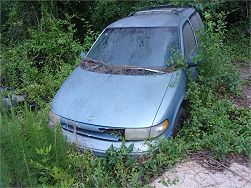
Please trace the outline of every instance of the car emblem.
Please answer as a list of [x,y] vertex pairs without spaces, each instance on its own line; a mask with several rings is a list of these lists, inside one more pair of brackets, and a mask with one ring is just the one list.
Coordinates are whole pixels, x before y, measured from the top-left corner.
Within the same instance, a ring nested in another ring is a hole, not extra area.
[[87,119],[89,122],[94,120],[95,119],[93,115],[91,115],[87,117]]

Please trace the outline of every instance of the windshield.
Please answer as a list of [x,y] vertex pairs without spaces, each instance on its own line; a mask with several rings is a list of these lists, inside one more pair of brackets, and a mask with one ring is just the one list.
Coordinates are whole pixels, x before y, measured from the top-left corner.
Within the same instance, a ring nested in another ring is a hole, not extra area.
[[118,28],[106,29],[103,33],[99,38],[90,51],[87,58],[94,60],[103,62],[110,65],[117,66],[126,66],[149,67],[162,67],[168,65],[169,60],[172,49],[178,49],[178,33],[176,27],[158,28]]

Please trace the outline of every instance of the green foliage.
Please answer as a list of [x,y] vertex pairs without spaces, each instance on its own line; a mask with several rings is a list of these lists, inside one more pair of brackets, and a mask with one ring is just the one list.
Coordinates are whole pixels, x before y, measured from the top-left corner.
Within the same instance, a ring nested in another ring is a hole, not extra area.
[[223,156],[230,152],[243,153],[249,157],[251,150],[250,146],[251,134],[251,112],[249,109],[245,109],[234,106],[227,98],[228,95],[238,95],[241,90],[241,82],[239,76],[238,68],[235,66],[236,56],[232,55],[233,48],[224,43],[226,30],[225,31],[224,15],[223,13],[218,15],[220,19],[215,22],[211,20],[207,21],[206,29],[200,39],[202,48],[195,60],[200,62],[198,68],[199,76],[196,82],[191,81],[189,84],[188,95],[189,109],[190,117],[186,123],[187,127],[181,133],[180,137],[184,138],[188,145],[189,150],[199,150],[205,148],[207,148],[213,151],[219,156]]
[[172,5],[180,6],[193,7],[202,15],[205,20],[212,20],[213,22],[217,22],[218,18],[219,18],[221,13],[224,12],[228,15],[225,20],[231,23],[237,22],[241,20],[249,20],[250,16],[250,5],[249,1],[238,1],[220,0],[212,1],[202,0],[198,1],[184,0],[183,1],[177,0],[171,0]]
[[11,177],[11,173],[8,165],[6,162],[5,156],[4,155],[2,149],[0,151],[0,173],[1,171],[0,176],[0,187],[9,187],[11,183],[12,179]]
[[88,24],[87,28],[88,27],[86,35],[83,42],[83,49],[85,52],[89,51],[89,50],[97,38],[99,34],[98,32],[94,32]]
[[2,74],[2,83],[6,86],[17,88],[19,93],[27,94],[30,101],[33,100],[39,101],[42,99],[46,101],[49,101],[64,80],[79,62],[78,56],[79,56],[81,49],[80,44],[72,39],[74,31],[71,25],[66,21],[62,21],[56,20],[48,16],[41,24],[41,30],[30,30],[31,37],[24,42],[14,46],[10,46],[3,49],[3,53],[1,54]]
[[195,61],[200,62],[199,67],[199,72],[200,76],[199,78],[199,82],[201,81],[205,84],[208,89],[212,89],[215,93],[216,92],[226,93],[226,90],[236,95],[240,94],[241,87],[241,83],[239,77],[239,72],[237,68],[233,64],[234,59],[229,52],[232,50],[231,47],[224,44],[225,32],[226,32],[224,18],[225,20],[225,13],[219,14],[217,22],[210,20],[207,21],[206,29],[204,34],[200,36],[200,41],[202,46],[201,50],[198,55],[195,59]]
[[250,62],[250,53],[251,49],[250,42],[250,23],[246,21],[242,21],[235,23],[231,28],[231,30],[227,31],[226,32],[224,41],[226,45],[231,46],[231,50],[230,52],[232,57],[235,61],[235,62],[238,67],[238,64],[241,65],[249,64]]
[[216,1],[209,1],[203,0],[197,1],[183,0],[185,1],[176,0],[168,1],[170,0],[140,1],[121,1],[117,0],[111,1],[104,0],[100,1],[55,1],[51,2],[47,1],[12,1],[14,2],[6,1],[2,2],[1,7],[1,15],[3,27],[0,28],[5,38],[9,41],[16,42],[25,40],[29,35],[28,29],[33,28],[39,28],[40,23],[43,16],[44,9],[56,18],[64,20],[66,15],[70,15],[71,19],[70,20],[77,32],[75,34],[75,38],[82,42],[85,37],[88,27],[85,27],[87,21],[92,24],[91,29],[99,32],[109,24],[116,20],[126,16],[129,14],[138,10],[145,9],[154,6],[173,4],[177,6],[187,6],[196,8],[201,14],[204,13],[207,18],[212,18],[215,22],[218,18],[218,13],[225,11],[228,15],[226,20],[232,24],[241,20],[249,20],[250,16],[250,5],[249,1],[230,1],[226,0]]
[[236,107],[227,100],[219,99],[211,93],[205,96],[205,92],[210,92],[207,90],[203,89],[194,83],[194,85],[189,89],[195,89],[194,91],[190,91],[190,97],[193,101],[190,105],[189,113],[190,111],[190,117],[186,124],[187,126],[181,131],[180,137],[183,137],[188,142],[190,150],[200,150],[204,148],[210,149],[216,153],[220,157],[232,152],[239,153],[243,153],[249,156],[251,151],[250,145],[251,135],[251,111],[246,109],[238,108]]
[[[56,166],[59,164],[64,164],[66,152],[65,142],[60,133],[58,129],[54,131],[48,128],[47,118],[47,113],[41,112],[36,115],[28,110],[29,109],[24,109],[23,114],[26,114],[23,116],[22,114],[12,111],[11,113],[5,112],[2,113],[1,122],[1,143],[1,151],[3,155],[8,167],[11,172],[12,180],[11,184],[18,186],[35,186],[40,180],[36,178],[36,173],[46,173],[42,171],[33,170],[34,166],[32,161],[38,161],[44,165]],[[53,154],[49,156],[47,155],[49,152],[53,152]]]
[[149,145],[150,149],[148,155],[143,158],[138,159],[129,155],[133,149],[133,145],[126,147],[124,142],[120,148],[114,148],[112,145],[107,152],[105,157],[101,158],[95,157],[89,150],[81,151],[73,146],[69,147],[65,142],[61,134],[60,129],[49,129],[47,119],[47,110],[41,111],[37,114],[26,109],[21,113],[17,111],[7,112],[2,112],[1,137],[1,145],[3,158],[5,163],[5,171],[10,172],[3,177],[2,184],[13,186],[41,186],[72,187],[139,187],[151,181],[151,177],[160,175],[167,166],[172,166],[178,160],[182,158],[185,154],[183,146],[174,140],[162,140],[159,151],[155,156],[154,152],[154,145]]
[[102,29],[116,20],[127,16],[131,13],[135,12],[138,10],[144,9],[149,7],[158,5],[166,3],[168,3],[169,2],[164,0],[150,1],[121,1],[117,0],[113,1],[101,0],[96,3],[94,10],[92,13],[92,17],[91,19],[93,23],[95,23],[96,24],[92,27],[97,30],[102,30]]

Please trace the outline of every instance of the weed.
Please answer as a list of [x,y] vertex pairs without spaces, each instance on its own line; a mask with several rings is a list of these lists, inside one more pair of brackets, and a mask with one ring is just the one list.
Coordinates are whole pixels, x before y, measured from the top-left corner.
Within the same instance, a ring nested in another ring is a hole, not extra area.
[[56,20],[47,15],[46,19],[41,22],[41,26],[42,30],[30,30],[30,38],[23,42],[14,46],[4,47],[0,57],[2,64],[2,76],[1,80],[3,85],[15,88],[18,93],[26,94],[29,101],[35,101],[38,103],[42,103],[49,102],[55,94],[56,89],[57,91],[64,80],[78,63],[80,63],[80,58],[76,58],[80,55],[81,48],[79,43],[73,40],[73,35],[74,31],[71,24],[65,21]]
[[14,177],[11,179],[15,180],[14,185],[25,186],[33,186],[37,184],[38,180],[36,177],[36,171],[32,170],[32,161],[37,161],[41,160],[41,156],[36,152],[36,148],[42,148],[47,146],[51,144],[51,150],[53,150],[54,155],[50,156],[50,161],[48,161],[51,165],[56,164],[63,163],[66,152],[65,144],[60,133],[55,139],[55,134],[52,130],[48,128],[47,123],[47,114],[41,112],[37,115],[35,115],[26,108],[24,110],[24,116],[16,114],[13,110],[11,113],[3,113],[1,120],[1,145],[5,160]]

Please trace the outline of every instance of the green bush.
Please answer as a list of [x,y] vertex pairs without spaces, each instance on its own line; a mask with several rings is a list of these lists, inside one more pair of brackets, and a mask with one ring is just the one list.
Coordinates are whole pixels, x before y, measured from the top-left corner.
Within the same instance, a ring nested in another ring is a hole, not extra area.
[[232,47],[225,44],[224,42],[226,30],[225,27],[225,13],[220,13],[217,22],[209,20],[205,23],[207,23],[205,33],[201,35],[200,40],[202,48],[195,60],[201,63],[198,68],[200,76],[198,82],[203,82],[203,84],[206,84],[209,90],[211,89],[215,92],[221,93],[225,94],[228,91],[233,94],[238,95],[241,89],[241,84],[240,80],[239,69],[235,67],[233,63],[235,58],[231,55]]
[[90,51],[88,50],[90,49],[97,38],[99,34],[98,32],[95,32],[92,30],[90,25],[85,26],[88,28],[87,31],[86,35],[83,41],[83,50],[86,52]]
[[54,19],[47,16],[41,24],[41,30],[30,30],[30,39],[28,39],[22,43],[15,45],[3,48],[3,53],[1,54],[2,70],[2,84],[5,86],[12,87],[18,89],[18,93],[25,93],[30,101],[35,100],[38,102],[42,100],[48,102],[58,89],[64,80],[69,74],[80,62],[79,56],[81,51],[81,47],[79,43],[73,40],[73,35],[74,31],[71,25],[67,22]]
[[189,150],[199,150],[207,148],[213,151],[220,157],[232,152],[243,153],[249,157],[251,150],[250,146],[251,134],[251,110],[242,108],[233,105],[233,104],[228,98],[229,95],[239,95],[241,91],[241,82],[238,67],[235,66],[237,59],[231,54],[235,52],[233,48],[224,43],[226,30],[225,29],[225,24],[223,21],[225,17],[223,13],[218,15],[220,19],[215,22],[211,20],[208,20],[204,34],[201,35],[200,41],[202,46],[201,50],[195,60],[199,62],[198,67],[199,76],[196,82],[190,80],[187,97],[189,104],[189,109],[190,117],[186,123],[187,127],[182,132],[180,136],[186,140],[189,146]]
[[234,60],[235,60],[236,66],[240,66],[244,65],[244,66],[250,63],[250,52],[251,48],[250,43],[250,23],[246,21],[241,21],[236,23],[230,28],[232,29],[228,31],[227,30],[225,35],[226,37],[224,41],[226,45],[231,46],[231,55]]
[[219,19],[221,12],[225,12],[227,15],[224,21],[226,21],[229,23],[233,23],[238,22],[241,20],[250,20],[250,5],[249,1],[231,1],[227,0],[215,1],[199,0],[201,1],[182,0],[184,1],[176,0],[171,0],[171,4],[181,7],[192,7],[196,9],[203,17],[205,20],[209,19],[215,22]]

